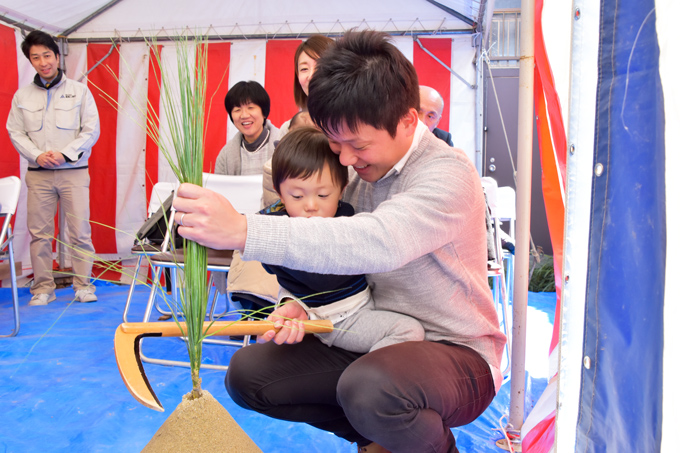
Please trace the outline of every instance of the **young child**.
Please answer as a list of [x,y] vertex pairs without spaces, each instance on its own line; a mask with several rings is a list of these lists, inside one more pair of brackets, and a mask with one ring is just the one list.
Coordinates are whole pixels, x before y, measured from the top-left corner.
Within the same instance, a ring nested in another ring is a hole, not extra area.
[[[264,268],[269,272],[276,275],[281,288],[279,299],[285,303],[298,303],[304,308],[310,319],[331,319],[335,329],[332,333],[317,335],[319,339],[329,346],[336,346],[350,351],[363,353],[406,341],[423,341],[424,329],[418,321],[411,317],[393,312],[375,309],[369,286],[363,275],[337,275],[319,274],[264,264]],[[268,215],[286,215],[292,217],[348,217],[354,214],[354,207],[340,200],[348,181],[348,170],[331,150],[326,136],[315,128],[302,127],[288,133],[279,143],[273,156],[272,169],[273,185],[282,200],[262,212]],[[352,259],[350,249],[345,259]]]

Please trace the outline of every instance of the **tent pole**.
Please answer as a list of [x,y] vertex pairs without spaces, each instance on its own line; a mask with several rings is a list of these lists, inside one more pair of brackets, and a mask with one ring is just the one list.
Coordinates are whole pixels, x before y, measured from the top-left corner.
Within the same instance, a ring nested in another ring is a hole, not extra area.
[[534,22],[535,0],[521,0],[521,27],[519,89],[518,122],[518,162],[516,179],[517,189],[517,218],[514,285],[511,372],[511,393],[509,423],[515,429],[520,429],[524,420],[525,380],[526,318],[528,291],[530,223],[532,156],[534,120]]
[[455,10],[434,0],[425,0],[429,3],[433,5],[458,19],[471,26],[476,27],[478,23],[474,20]]
[[484,176],[483,169],[484,131],[484,88],[484,57],[483,53],[484,49],[484,45],[482,44],[478,47],[476,68],[477,88],[475,92],[476,135],[475,166],[480,176]]
[[122,1],[123,0],[112,0],[106,4],[101,7],[97,10],[74,25],[67,29],[62,32],[61,35],[66,37],[72,33],[76,31],[82,26],[86,24],[94,19],[109,9]]

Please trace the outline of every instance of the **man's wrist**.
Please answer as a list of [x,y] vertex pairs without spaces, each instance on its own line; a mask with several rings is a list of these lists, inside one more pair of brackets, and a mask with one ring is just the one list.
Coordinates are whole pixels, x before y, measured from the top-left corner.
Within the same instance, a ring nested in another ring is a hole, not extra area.
[[239,226],[238,228],[236,242],[237,244],[235,248],[243,254],[246,245],[248,224],[246,215],[240,214],[238,222]]

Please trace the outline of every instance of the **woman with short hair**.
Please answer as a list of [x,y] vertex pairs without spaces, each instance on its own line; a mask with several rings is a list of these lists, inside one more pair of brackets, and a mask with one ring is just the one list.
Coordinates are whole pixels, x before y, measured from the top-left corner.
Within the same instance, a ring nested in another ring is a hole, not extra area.
[[280,131],[267,118],[270,112],[270,99],[268,93],[257,81],[241,81],[234,85],[227,93],[225,100],[225,107],[232,122],[239,131],[221,150],[216,161],[215,173],[229,175],[243,175],[262,174],[264,163],[271,158],[274,151],[274,142],[279,139]]

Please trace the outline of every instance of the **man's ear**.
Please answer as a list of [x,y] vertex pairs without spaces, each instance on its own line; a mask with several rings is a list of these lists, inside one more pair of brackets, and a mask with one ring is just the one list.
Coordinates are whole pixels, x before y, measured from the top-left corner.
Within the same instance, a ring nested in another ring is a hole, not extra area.
[[407,136],[410,136],[414,134],[419,120],[418,111],[414,108],[410,108],[408,112],[402,117],[400,121],[400,125],[404,128]]

